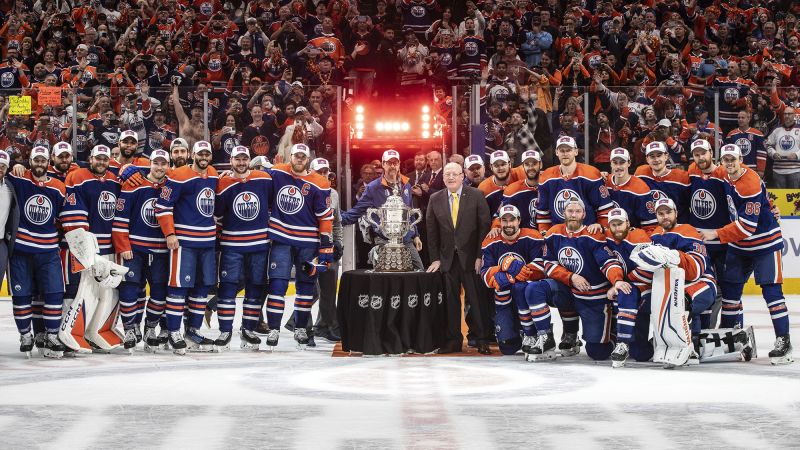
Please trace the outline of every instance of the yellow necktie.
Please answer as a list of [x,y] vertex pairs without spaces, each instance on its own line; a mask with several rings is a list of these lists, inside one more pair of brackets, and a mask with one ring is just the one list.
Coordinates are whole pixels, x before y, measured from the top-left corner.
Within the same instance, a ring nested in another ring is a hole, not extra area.
[[457,219],[459,206],[459,198],[457,194],[458,193],[451,193],[453,200],[452,199],[451,216],[454,228],[455,227],[457,223]]

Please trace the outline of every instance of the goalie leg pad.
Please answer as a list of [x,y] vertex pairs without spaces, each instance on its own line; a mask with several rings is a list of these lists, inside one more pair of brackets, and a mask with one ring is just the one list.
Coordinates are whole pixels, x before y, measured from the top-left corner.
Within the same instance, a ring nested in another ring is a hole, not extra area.
[[96,304],[91,315],[87,314],[88,319],[86,330],[86,339],[104,351],[110,351],[122,344],[123,336],[116,328],[116,324],[119,314],[118,290],[106,286],[110,284],[119,283],[128,269],[109,260],[114,257],[112,255],[98,257],[92,271],[93,273],[96,266],[105,266],[110,273],[103,281],[97,282],[94,277],[84,272],[81,283],[88,280],[95,284]]
[[701,363],[712,362],[739,361],[743,359],[745,348],[749,347],[751,354],[747,357],[757,357],[753,330],[751,326],[744,329],[737,328],[721,329],[703,329],[698,336],[700,347],[699,354]]
[[685,308],[684,285],[684,271],[679,268],[667,268],[654,271],[651,295],[651,323],[654,333],[654,342],[655,346],[653,360],[655,362],[662,362],[672,367],[684,365],[687,361],[692,351],[691,337]]
[[[68,292],[71,285],[76,291],[64,299],[63,308],[63,317],[59,333],[59,338],[64,345],[79,353],[91,353],[92,347],[86,339],[86,328],[90,318],[96,308],[97,300],[97,293],[96,284],[88,271],[78,275],[82,281],[68,285]],[[83,278],[88,279],[83,282]]]

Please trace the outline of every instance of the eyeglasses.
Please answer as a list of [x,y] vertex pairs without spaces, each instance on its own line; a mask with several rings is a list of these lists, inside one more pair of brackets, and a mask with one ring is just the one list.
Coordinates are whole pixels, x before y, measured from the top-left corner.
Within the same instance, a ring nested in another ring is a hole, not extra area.
[[464,174],[462,173],[464,172],[461,172],[457,173],[443,173],[443,177],[446,178],[456,178]]

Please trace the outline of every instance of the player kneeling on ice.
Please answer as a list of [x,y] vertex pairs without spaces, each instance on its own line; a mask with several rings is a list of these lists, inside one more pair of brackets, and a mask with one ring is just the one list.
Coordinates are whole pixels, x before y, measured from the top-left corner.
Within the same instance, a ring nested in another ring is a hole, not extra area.
[[[653,362],[662,362],[666,368],[698,363],[699,335],[701,331],[701,314],[713,304],[716,296],[716,284],[705,248],[696,229],[689,224],[678,224],[676,207],[671,199],[663,198],[654,203],[659,226],[653,232],[651,239],[654,245],[638,245],[630,254],[637,267],[635,278],[639,284],[650,282],[652,289],[650,293],[651,315],[655,347]],[[691,318],[691,332],[688,324]]]
[[788,313],[782,289],[782,261],[781,256],[784,245],[780,226],[770,210],[769,200],[766,187],[756,172],[744,165],[740,148],[733,143],[721,147],[721,162],[726,172],[725,181],[726,194],[731,223],[721,228],[702,232],[704,241],[712,241],[718,238],[721,243],[729,245],[725,262],[726,272],[721,278],[722,306],[721,327],[734,328],[742,324],[741,300],[744,284],[753,273],[756,284],[760,286],[769,311],[776,337],[774,349],[768,353],[772,364],[787,364],[793,362]]
[[606,242],[621,264],[628,280],[634,284],[630,289],[624,290],[613,287],[606,293],[609,299],[616,302],[616,327],[617,343],[611,355],[612,367],[622,367],[629,356],[640,362],[649,361],[653,355],[653,346],[649,339],[650,301],[650,281],[651,277],[648,273],[643,277],[639,275],[636,262],[631,259],[631,253],[638,245],[651,243],[650,237],[644,230],[632,227],[627,212],[621,208],[615,208],[608,213],[609,228],[606,232]]
[[[506,355],[512,355],[521,349],[526,355],[530,353],[535,340],[535,330],[533,326],[530,311],[524,300],[524,292],[529,280],[541,279],[545,276],[536,262],[540,263],[544,241],[540,233],[533,229],[520,229],[520,212],[516,206],[506,205],[500,208],[499,217],[501,228],[500,234],[494,237],[489,236],[482,242],[482,260],[481,275],[486,286],[494,290],[495,308],[495,332],[500,352]],[[520,338],[520,329],[524,330],[524,338]],[[525,307],[519,308],[520,303]]]
[[555,356],[555,344],[550,317],[550,305],[558,308],[564,323],[564,335],[559,346],[562,356],[572,356],[579,352],[581,343],[577,338],[579,316],[582,325],[587,354],[594,360],[607,360],[614,348],[610,339],[613,315],[612,304],[607,298],[607,292],[612,286],[620,290],[631,290],[630,284],[624,281],[624,273],[620,263],[607,246],[605,237],[601,232],[602,227],[598,224],[588,226],[584,225],[585,207],[580,199],[572,197],[566,201],[564,209],[565,223],[554,226],[547,233],[543,267],[547,276],[551,278],[531,283],[526,287],[524,297],[529,306],[538,337],[531,354],[534,360],[551,359]]

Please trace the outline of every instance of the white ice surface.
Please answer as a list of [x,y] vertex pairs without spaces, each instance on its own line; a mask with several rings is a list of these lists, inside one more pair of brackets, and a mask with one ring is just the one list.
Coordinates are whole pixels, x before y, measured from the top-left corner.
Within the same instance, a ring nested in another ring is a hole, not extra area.
[[[239,448],[473,448],[480,449],[503,448],[731,448],[800,448],[800,364],[772,367],[766,356],[775,339],[763,299],[748,296],[745,301],[745,321],[755,326],[759,357],[748,363],[719,363],[668,371],[651,364],[630,364],[627,368],[611,370],[610,363],[594,363],[585,356],[533,364],[523,362],[522,357],[331,358],[332,345],[319,342],[316,349],[297,352],[291,334],[283,330],[276,353],[242,351],[236,335],[230,352],[219,354],[190,354],[181,358],[170,353],[92,355],[56,361],[37,357],[27,361],[20,352],[9,299],[0,299],[0,449]],[[796,311],[799,295],[787,301],[790,311]],[[792,334],[800,340],[795,313]],[[206,333],[216,338],[217,330]]]

